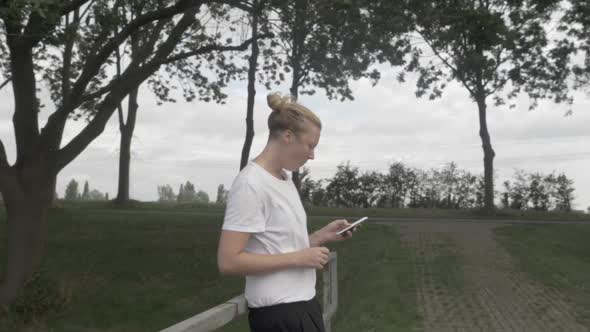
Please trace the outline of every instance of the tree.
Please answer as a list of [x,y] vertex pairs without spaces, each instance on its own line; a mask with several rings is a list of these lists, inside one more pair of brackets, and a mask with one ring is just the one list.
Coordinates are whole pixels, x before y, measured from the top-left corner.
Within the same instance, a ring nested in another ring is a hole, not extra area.
[[358,192],[358,206],[365,208],[376,206],[379,200],[382,195],[381,189],[383,188],[383,175],[374,171],[369,172],[365,172],[358,177],[358,185],[359,183]]
[[221,184],[218,186],[216,202],[218,204],[225,204],[227,203],[228,191],[225,189],[223,184]]
[[324,183],[325,180],[318,180],[312,182],[311,198],[310,203],[315,206],[326,206],[329,204],[328,201],[328,196],[325,188]]
[[337,166],[337,170],[334,176],[330,179],[326,189],[327,200],[330,202],[329,204],[336,207],[357,207],[359,200],[358,195],[359,181],[358,177],[359,171],[358,167],[354,167],[350,165],[350,161],[345,164],[341,164]]
[[78,182],[74,179],[72,179],[68,184],[66,187],[65,193],[64,195],[64,199],[70,201],[79,200],[80,196],[78,188]]
[[90,199],[90,193],[89,188],[88,181],[85,181],[83,192],[81,198],[82,200],[86,201]]
[[87,198],[91,201],[104,201],[106,200],[106,196],[103,193],[96,189],[92,189],[89,194],[89,198]]
[[390,164],[388,172],[383,179],[383,189],[384,195],[381,199],[379,206],[386,207],[401,208],[405,206],[405,204],[409,184],[408,181],[409,170],[401,161]]
[[[222,90],[230,79],[239,73],[232,56],[226,57],[224,53],[246,49],[248,45],[258,38],[266,38],[266,35],[258,35],[237,45],[223,45],[222,41],[221,26],[230,23],[228,10],[219,7],[209,6],[201,16],[207,22],[195,21],[176,48],[187,51],[174,57],[174,61],[165,65],[147,80],[148,86],[156,96],[159,104],[166,102],[177,102],[170,92],[177,88],[173,81],[180,83],[184,97],[188,102],[196,99],[207,101],[223,102],[227,96]],[[119,204],[125,204],[129,199],[129,193],[131,150],[132,138],[139,109],[138,94],[142,81],[138,86],[131,90],[127,102],[127,115],[125,120],[123,105],[118,106],[119,129],[121,134],[120,141],[118,190],[115,202]],[[140,46],[148,45],[155,46],[149,42],[153,36],[170,33],[167,24],[159,24],[139,31],[133,34],[126,45],[122,45],[123,57],[116,49],[116,64],[118,76],[122,71],[121,67],[125,54],[129,54],[130,65],[147,61],[145,54],[151,52]],[[161,6],[161,1],[134,1],[123,7],[120,15],[122,23],[126,21]],[[212,47],[202,48],[193,52],[194,44],[207,44]],[[215,28],[205,26],[205,22],[209,26],[216,24]],[[225,42],[231,44],[231,38]],[[202,72],[211,72],[207,76]]]
[[180,185],[178,194],[176,198],[179,203],[185,200],[184,197],[184,184],[181,183]]
[[545,191],[545,187],[543,183],[543,179],[542,175],[538,172],[529,174],[529,194],[528,192],[529,199],[532,204],[533,209],[546,211],[547,209],[546,204],[544,204],[547,195]]
[[567,212],[571,211],[574,197],[573,194],[574,190],[573,185],[573,180],[567,178],[566,174],[561,174],[557,176],[557,186],[556,209],[560,211],[567,211]]
[[[0,141],[0,187],[7,210],[8,231],[2,282],[0,286],[0,305],[12,303],[25,281],[34,271],[42,257],[45,240],[46,213],[53,200],[57,174],[83,151],[103,130],[110,117],[124,98],[136,87],[151,76],[163,65],[223,47],[195,42],[181,48],[177,47],[188,29],[195,23],[197,14],[205,1],[178,0],[170,3],[160,2],[160,6],[123,23],[120,29],[115,29],[112,3],[106,0],[73,0],[67,1],[45,0],[31,7],[27,1],[0,2],[1,38],[2,55],[8,59],[8,69],[13,92],[15,109],[13,119],[17,157],[13,166],[8,163],[4,146]],[[132,35],[146,26],[166,25],[166,34],[154,35],[144,46],[147,51],[143,62],[133,61],[120,76],[108,80],[106,68],[112,60],[116,49]],[[52,98],[57,101],[55,110],[49,117],[42,130],[39,125],[38,79],[48,79]],[[83,129],[70,141],[62,144],[62,135],[68,118],[79,118],[83,109],[91,109],[92,113]],[[88,22],[83,31],[93,38],[75,38],[67,27],[83,23]],[[60,66],[46,68],[34,65],[40,63],[51,63],[56,54],[63,54]],[[244,7],[239,0],[207,1],[206,2]],[[75,48],[71,45],[78,40],[85,40]]]
[[566,2],[570,6],[567,6],[564,14],[560,21],[559,30],[567,33],[567,38],[563,39],[558,42],[554,52],[551,52],[555,59],[566,62],[572,53],[581,53],[581,58],[583,58],[583,63],[570,63],[570,70],[566,73],[573,73],[575,78],[575,83],[574,87],[580,89],[587,89],[590,85],[590,2],[586,0],[581,0],[577,1],[571,0]]
[[[381,74],[376,70],[368,70],[372,64],[388,60],[392,64],[401,64],[405,46],[391,42],[406,27],[391,23],[387,31],[374,22],[374,18],[381,19],[380,15],[375,15],[374,1],[361,1],[351,2],[339,0],[315,1],[308,0],[278,1],[270,1],[272,12],[276,17],[271,27],[276,38],[269,41],[269,45],[262,50],[264,57],[261,67],[266,85],[269,90],[272,84],[279,84],[290,78],[290,94],[296,101],[300,94],[314,94],[318,88],[323,89],[329,98],[353,99],[352,92],[349,86],[350,81],[366,77],[376,84]],[[403,11],[396,1],[389,5],[389,20],[395,20]],[[298,170],[293,175],[293,180],[299,191],[301,184]]]
[[198,202],[199,203],[209,203],[209,196],[205,191],[199,190],[194,197],[194,201]]
[[509,208],[520,210],[521,209],[527,209],[529,201],[528,190],[527,178],[525,172],[521,170],[516,170],[514,176],[513,182],[505,181],[504,185],[509,197]]
[[[248,59],[248,91],[246,115],[246,134],[240,162],[240,170],[242,169],[247,165],[249,157],[251,145],[254,137],[254,128],[253,115],[256,91],[255,87],[259,53],[260,53],[258,42],[251,43],[251,53]],[[254,11],[252,12],[250,25],[251,31],[251,38],[257,41],[260,27],[259,22],[262,18],[262,29],[268,32],[267,20],[263,20],[267,15],[264,11],[267,0],[253,0]]]
[[313,194],[315,187],[314,188],[315,182],[311,178],[310,171],[309,167],[305,166],[300,170],[299,174],[301,183],[300,190],[300,195],[302,202],[307,203],[311,203]]
[[574,192],[573,183],[565,174],[556,175],[552,173],[545,175],[538,172],[527,173],[522,170],[516,170],[513,181],[505,181],[504,185],[505,187],[503,205],[514,209],[525,210],[530,208],[543,211],[553,210],[566,211],[571,211],[572,203],[574,198],[573,193]]
[[[454,80],[464,86],[477,106],[479,118],[479,130],[484,156],[484,206],[488,211],[494,208],[493,160],[495,156],[487,124],[488,99],[493,98],[495,105],[505,104],[505,99],[512,99],[524,90],[532,100],[531,107],[535,107],[538,99],[551,98],[556,102],[571,101],[567,94],[565,62],[548,55],[546,26],[559,1],[500,1],[451,1],[435,0],[409,2],[409,8],[412,13],[415,34],[422,39],[433,53],[438,62],[432,60],[424,61],[425,48],[418,45],[413,47],[411,60],[405,66],[406,72],[418,72],[417,97],[428,94],[430,99],[439,98],[448,82]],[[500,94],[507,88],[508,94]],[[403,73],[398,79],[404,80]]]
[[196,194],[195,188],[193,184],[189,181],[188,181],[183,185],[182,183],[180,186],[178,197],[178,202],[191,202],[195,200]]
[[175,202],[177,198],[172,188],[169,184],[165,184],[167,185],[158,186],[157,188],[158,192],[158,201],[161,202]]

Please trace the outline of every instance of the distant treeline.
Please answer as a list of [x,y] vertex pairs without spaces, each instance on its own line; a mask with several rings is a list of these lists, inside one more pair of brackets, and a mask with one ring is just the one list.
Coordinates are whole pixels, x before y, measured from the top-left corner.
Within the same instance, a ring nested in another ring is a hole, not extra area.
[[[105,201],[109,200],[108,193],[103,193],[96,189],[90,189],[88,181],[85,181],[84,187],[82,192],[80,192],[79,187],[79,183],[73,178],[66,187],[63,199],[69,201]],[[58,193],[55,193],[55,199],[58,199],[59,197]]]
[[[204,190],[196,190],[194,185],[189,180],[185,184],[181,184],[177,195],[169,184],[163,185],[159,185],[157,189],[158,191],[158,202],[168,202],[166,203],[175,202],[184,203],[188,202],[209,203],[210,201],[209,195]],[[221,183],[218,188],[217,198],[215,202],[219,204],[225,204],[227,200],[227,191]]]
[[[454,161],[441,168],[426,170],[408,166],[401,162],[396,162],[391,164],[386,174],[374,171],[363,172],[349,163],[339,165],[333,178],[316,180],[311,179],[309,169],[305,167],[301,173],[302,180],[301,187],[302,200],[307,204],[318,206],[363,208],[374,207],[463,209],[483,207],[484,184],[482,175],[458,168]],[[503,208],[526,210],[530,209],[542,211],[571,211],[574,198],[573,181],[564,174],[529,172],[522,170],[516,170],[512,178],[504,182],[500,191],[495,192],[500,199],[496,204]]]

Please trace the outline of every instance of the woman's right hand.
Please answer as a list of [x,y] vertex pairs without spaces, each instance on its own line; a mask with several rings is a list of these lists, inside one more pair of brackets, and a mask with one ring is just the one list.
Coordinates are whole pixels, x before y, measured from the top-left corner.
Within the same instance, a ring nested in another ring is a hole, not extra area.
[[329,249],[325,247],[311,247],[297,252],[298,262],[298,266],[310,268],[321,269],[327,264],[329,257]]

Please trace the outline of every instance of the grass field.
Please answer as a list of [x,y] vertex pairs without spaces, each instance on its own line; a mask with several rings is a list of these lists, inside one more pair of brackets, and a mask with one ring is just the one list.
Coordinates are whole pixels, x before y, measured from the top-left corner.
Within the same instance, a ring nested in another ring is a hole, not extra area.
[[[19,306],[0,316],[0,331],[126,331],[157,331],[205,310],[241,293],[243,289],[243,279],[238,277],[222,277],[217,272],[215,254],[224,207],[215,205],[165,205],[146,203],[135,203],[124,209],[116,209],[102,203],[60,204],[50,212],[48,242],[41,272],[20,299]],[[465,292],[462,271],[464,252],[449,238],[443,237],[434,229],[423,229],[431,234],[434,247],[412,248],[403,245],[397,227],[368,223],[348,241],[330,246],[338,255],[339,291],[339,308],[333,321],[333,331],[404,331],[421,330],[424,326],[416,298],[417,280],[425,281],[420,271],[426,271],[436,293],[462,301],[459,295]],[[577,319],[590,325],[590,241],[590,229],[586,225],[513,225],[495,229],[496,238],[515,259],[518,269],[541,283],[559,291],[575,307]],[[536,220],[584,220],[588,215],[528,212],[500,211],[491,216],[478,211],[464,211],[413,209],[346,209],[312,208],[309,228],[312,232],[331,220],[330,216],[354,218],[361,215],[382,217],[452,219],[490,218]],[[243,316],[220,330],[226,332],[248,330]],[[0,209],[0,253],[4,252],[6,236],[4,214]],[[57,298],[58,308],[36,316],[31,313],[41,311],[43,304],[53,309]],[[431,260],[422,261],[425,249],[437,251]],[[475,228],[478,223],[463,223]],[[442,306],[457,307],[443,302]]]
[[590,227],[583,225],[520,225],[498,228],[495,233],[500,243],[505,246],[518,263],[518,267],[530,277],[540,282],[550,288],[559,291],[563,296],[574,308],[576,319],[586,326],[590,326]]
[[[12,311],[0,323],[0,331],[157,331],[220,303],[242,292],[243,280],[237,277],[221,277],[216,270],[215,253],[224,209],[217,207],[172,207],[164,208],[157,206],[126,209],[113,209],[90,205],[52,209],[49,220],[49,234],[42,275],[44,279],[55,280],[60,287],[51,286],[52,282],[41,282],[41,294],[49,294],[44,288],[54,288],[65,300],[64,309],[34,317]],[[330,247],[339,254],[339,310],[333,320],[334,331],[407,331],[419,326],[420,320],[417,313],[412,271],[394,228],[377,225],[367,225],[352,240]],[[0,224],[0,252],[4,252],[5,240],[5,224],[3,215]],[[320,217],[311,219],[310,231],[318,228],[330,220]],[[229,325],[224,331],[244,331],[244,320]]]

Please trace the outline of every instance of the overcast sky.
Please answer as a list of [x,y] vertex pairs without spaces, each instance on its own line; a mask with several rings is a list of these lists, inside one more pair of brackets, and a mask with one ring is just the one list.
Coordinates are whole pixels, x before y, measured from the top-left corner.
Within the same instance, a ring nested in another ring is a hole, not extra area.
[[[313,179],[332,177],[338,164],[348,161],[364,170],[385,170],[392,161],[402,161],[409,165],[426,169],[454,161],[462,168],[478,173],[483,173],[483,153],[478,132],[477,106],[468,98],[466,89],[452,83],[439,100],[417,99],[414,94],[415,87],[412,80],[402,84],[395,81],[392,72],[383,74],[384,79],[375,87],[365,80],[350,83],[356,100],[349,102],[329,101],[322,92],[312,96],[301,96],[300,101],[317,113],[323,123],[323,129],[315,160],[308,163]],[[157,105],[155,99],[146,88],[141,89],[139,101],[140,106],[132,148],[131,179],[130,189],[132,198],[149,201],[157,199],[157,185],[170,184],[177,193],[180,184],[189,180],[199,189],[206,191],[214,201],[219,183],[229,187],[237,173],[245,132],[246,82],[236,82],[226,91],[229,96],[225,105],[198,102]],[[535,111],[528,111],[526,102],[521,102],[516,109],[489,106],[488,123],[492,144],[496,153],[494,165],[499,177],[495,189],[502,189],[501,181],[512,175],[515,169],[545,172],[563,172],[575,182],[575,208],[585,210],[590,204],[590,96],[577,93],[572,115],[565,117],[566,106],[544,102]],[[111,198],[116,196],[119,140],[118,121],[115,113],[101,136],[58,175],[57,191],[62,198],[67,183],[73,178],[82,183],[87,179],[91,187],[108,193]],[[10,85],[0,91],[0,137],[4,143],[11,163],[16,159],[12,119],[14,104]],[[266,119],[270,111],[266,104],[266,89],[258,86],[255,109],[255,136],[251,152],[252,159],[263,149],[267,137]],[[70,121],[65,129],[64,142],[69,141],[82,127],[82,123]],[[41,112],[43,126],[50,111],[49,107]],[[288,92],[286,87],[278,87],[273,91]]]

